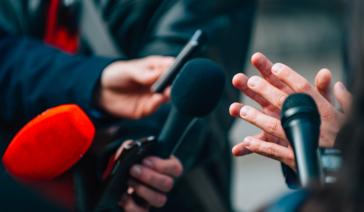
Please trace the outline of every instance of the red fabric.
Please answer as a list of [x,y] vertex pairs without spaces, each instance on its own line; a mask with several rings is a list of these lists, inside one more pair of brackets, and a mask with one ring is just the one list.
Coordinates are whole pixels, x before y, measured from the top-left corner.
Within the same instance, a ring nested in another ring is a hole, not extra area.
[[60,5],[60,0],[51,0],[49,9],[48,14],[45,35],[44,40],[45,42],[62,50],[69,53],[76,53],[78,49],[79,43],[79,38],[77,34],[75,33],[70,33],[70,32],[67,28],[67,26],[62,26],[58,25],[58,13]]
[[51,180],[62,174],[73,166],[83,156],[90,146],[92,142],[95,133],[95,129],[92,123],[85,113],[77,105],[63,105],[47,110],[35,118],[23,127],[14,138],[6,150],[2,160],[5,167],[10,174],[23,181],[28,181]]

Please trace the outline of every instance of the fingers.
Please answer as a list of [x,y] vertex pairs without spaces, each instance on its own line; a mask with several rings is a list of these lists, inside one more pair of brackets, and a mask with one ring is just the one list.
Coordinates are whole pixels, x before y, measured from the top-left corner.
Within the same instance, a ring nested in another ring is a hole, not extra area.
[[258,94],[271,103],[271,104],[280,109],[282,107],[283,103],[287,96],[288,95],[279,89],[272,85],[262,78],[258,76],[253,76],[248,80],[247,84],[249,88]]
[[288,94],[292,93],[292,89],[291,89],[279,80],[276,76],[272,74],[272,63],[266,56],[259,52],[254,54],[253,55],[251,58],[251,62],[257,69],[261,74],[263,78],[276,87],[280,89]]
[[243,105],[239,103],[235,102],[236,103],[232,103],[229,108],[229,112],[232,117],[239,117],[240,112],[240,108],[241,109]]
[[[235,145],[232,149],[232,154],[235,156],[242,156],[252,153],[252,152],[247,149],[246,149],[244,144],[239,143]],[[259,134],[252,136],[258,139],[264,140],[267,141],[263,138],[265,137],[264,134],[265,134],[264,132],[260,132]]]
[[152,157],[148,157],[143,160],[143,165],[144,165],[160,173],[165,174],[172,177],[178,177],[182,174],[183,170],[183,167],[181,163],[177,158],[173,156],[168,159],[162,159],[158,157],[150,156]]
[[315,101],[320,111],[321,116],[323,120],[328,121],[332,121],[332,118],[335,114],[335,110],[331,104],[317,91],[311,85],[308,80],[307,80],[302,76],[293,70],[289,67],[283,64],[279,63],[277,63],[272,67],[272,71],[279,79],[285,83],[296,92],[299,92],[309,94]]
[[321,69],[317,74],[315,78],[315,86],[318,92],[330,102],[332,102],[330,90],[331,90],[331,87],[332,75],[330,71],[330,70],[323,68],[325,69]]
[[149,69],[153,69],[157,70],[161,72],[165,72],[174,62],[175,60],[176,59],[172,57],[160,56],[149,56],[140,60],[144,60],[147,68]]
[[122,198],[122,200],[118,203],[121,208],[123,208],[123,211],[128,212],[148,212],[149,210],[148,208],[140,206],[136,204],[131,196],[125,194]]
[[153,69],[140,69],[137,71],[130,70],[132,71],[133,79],[135,79],[135,81],[145,86],[150,86],[157,81],[162,74],[162,72],[157,71]]
[[253,137],[246,137],[242,143],[243,144],[244,144],[246,149],[250,150],[251,152],[265,156],[282,162],[287,165],[293,169],[295,169],[294,154],[292,150],[292,149],[273,143],[267,142],[264,141]]
[[262,97],[250,89],[247,84],[248,80],[248,77],[240,72],[233,77],[232,83],[234,87],[238,89],[253,100],[255,101],[263,107],[270,105],[270,103]]
[[167,200],[167,196],[150,188],[144,185],[133,180],[130,180],[128,183],[129,186],[134,190],[136,194],[148,202],[151,206],[155,207],[159,207],[157,208],[164,206]]
[[286,140],[285,134],[280,122],[280,120],[272,117],[263,113],[256,109],[247,105],[244,105],[240,110],[239,114],[241,118],[250,123],[261,129],[265,132],[274,136],[281,138],[282,140]]
[[165,103],[169,100],[169,97],[161,94],[156,94],[153,94],[149,100],[149,101],[142,102],[145,104],[141,104],[136,107],[141,107],[141,110],[139,111],[143,111],[143,114],[140,115],[140,117],[144,117],[157,111],[160,106]]
[[142,84],[147,85],[151,85],[158,80],[158,79],[164,72],[168,70],[175,60],[173,57],[155,56],[149,56],[149,57],[138,59],[138,64],[142,64],[140,65],[140,69],[139,71],[135,71],[132,73],[136,76],[134,76],[135,79]]
[[169,98],[170,98],[171,94],[171,86],[168,87],[164,90],[163,95]]
[[309,82],[303,77],[289,67],[285,65],[280,63],[276,63],[272,68],[272,73],[276,76],[293,90],[297,92],[312,93],[313,89]]
[[334,87],[334,93],[335,97],[339,103],[342,109],[345,114],[349,112],[351,107],[352,97],[352,96],[348,90],[346,88],[343,83],[339,82],[337,82]]
[[[280,138],[285,139],[284,133],[282,128],[278,119],[266,114],[265,114],[254,108],[240,103],[234,103],[230,105],[229,111],[230,115],[234,117],[240,117],[246,121],[256,126],[266,132],[270,134]],[[268,136],[264,134],[261,135],[259,135],[261,139],[262,137],[263,136]],[[273,138],[268,138],[271,139]]]
[[131,168],[130,172],[131,176],[138,180],[139,181],[157,190],[164,192],[169,192],[172,188],[174,183],[172,177],[165,175],[162,174],[145,166],[139,165],[135,165]]

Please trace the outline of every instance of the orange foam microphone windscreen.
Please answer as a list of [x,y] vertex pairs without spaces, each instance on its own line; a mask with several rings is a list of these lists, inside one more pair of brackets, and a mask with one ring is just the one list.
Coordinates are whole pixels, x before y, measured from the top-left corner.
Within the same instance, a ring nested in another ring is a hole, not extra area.
[[78,105],[68,104],[55,107],[47,110],[30,121],[19,131],[8,146],[2,159],[4,166],[11,175],[21,180],[31,181],[50,180],[64,173],[82,158],[90,146],[94,137],[95,131],[94,125],[88,117]]

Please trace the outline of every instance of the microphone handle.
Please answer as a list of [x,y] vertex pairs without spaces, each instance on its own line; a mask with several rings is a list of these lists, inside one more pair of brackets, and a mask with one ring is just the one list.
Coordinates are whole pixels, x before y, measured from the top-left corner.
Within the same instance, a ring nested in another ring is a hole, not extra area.
[[312,123],[309,119],[302,118],[290,121],[285,127],[287,137],[293,145],[295,155],[295,159],[301,186],[306,187],[312,182],[320,179],[320,174],[318,154],[319,125],[316,128],[316,124]]
[[164,158],[168,158],[180,144],[183,139],[182,138],[184,133],[189,125],[194,119],[193,117],[190,117],[182,114],[174,107],[173,106],[166,121],[163,128],[162,129],[157,140],[157,145],[155,145],[155,151],[154,153],[158,156]]

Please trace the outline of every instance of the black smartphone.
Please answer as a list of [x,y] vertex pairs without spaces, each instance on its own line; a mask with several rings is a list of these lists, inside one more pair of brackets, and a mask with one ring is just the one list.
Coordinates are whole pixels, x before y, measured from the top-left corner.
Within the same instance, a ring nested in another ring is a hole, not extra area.
[[[103,175],[103,188],[96,203],[94,211],[120,211],[119,207],[117,204],[121,197],[128,189],[127,182],[130,177],[129,173],[130,167],[136,163],[143,161],[142,159],[150,155],[154,146],[156,142],[156,138],[153,136],[127,142],[122,145],[122,149],[119,157],[110,161]],[[111,156],[112,159],[115,156]]]
[[171,85],[174,79],[175,79],[181,68],[184,64],[191,56],[194,53],[203,45],[206,39],[206,35],[199,29],[193,35],[189,41],[178,55],[174,63],[170,68],[170,69],[163,74],[152,86],[151,88],[152,92],[161,93],[170,85]]

